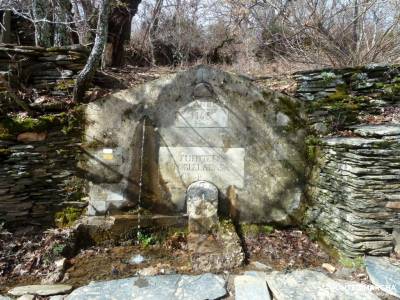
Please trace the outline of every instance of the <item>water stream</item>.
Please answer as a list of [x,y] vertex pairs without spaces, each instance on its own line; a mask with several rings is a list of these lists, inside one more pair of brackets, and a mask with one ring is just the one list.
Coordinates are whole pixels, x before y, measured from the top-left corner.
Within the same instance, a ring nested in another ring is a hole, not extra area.
[[139,187],[138,200],[138,210],[137,229],[137,244],[139,244],[141,235],[141,206],[142,208],[141,201],[142,192],[143,174],[143,170],[144,150],[145,134],[146,118],[143,119],[143,120],[141,148],[140,165]]

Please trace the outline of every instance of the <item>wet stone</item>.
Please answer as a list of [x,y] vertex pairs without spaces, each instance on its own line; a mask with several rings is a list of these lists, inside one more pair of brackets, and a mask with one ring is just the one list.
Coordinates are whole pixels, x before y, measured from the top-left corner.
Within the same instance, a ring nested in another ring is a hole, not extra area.
[[389,262],[387,258],[379,257],[367,256],[365,260],[367,273],[372,283],[386,293],[400,298],[400,266],[396,266]]
[[207,233],[211,231],[218,223],[218,217],[217,213],[218,207],[218,189],[212,184],[208,182],[204,181],[198,181],[191,184],[188,188],[186,197],[187,199],[187,210],[189,218],[189,231],[193,233]]

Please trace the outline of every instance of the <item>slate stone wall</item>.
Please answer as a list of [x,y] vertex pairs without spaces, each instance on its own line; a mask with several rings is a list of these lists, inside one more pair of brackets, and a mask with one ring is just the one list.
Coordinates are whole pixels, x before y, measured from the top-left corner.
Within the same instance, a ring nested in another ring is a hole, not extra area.
[[[35,126],[31,132],[17,132],[18,127],[12,129],[5,127],[7,123],[5,119],[0,118],[0,223],[5,222],[8,227],[24,226],[29,224],[45,226],[53,225],[55,221],[55,212],[62,212],[64,208],[71,207],[82,209],[86,204],[81,201],[84,185],[83,176],[79,168],[78,163],[81,156],[81,137],[79,133],[80,129],[76,128],[67,133],[60,122],[55,120],[61,116],[54,116],[52,123],[53,129],[50,128],[46,131],[35,132]],[[38,119],[30,119],[35,124],[42,124],[34,121]]]
[[323,239],[349,256],[355,256],[364,254],[381,255],[391,253],[394,243],[392,233],[400,224],[400,113],[400,69],[396,66],[367,66],[358,68],[335,70],[330,69],[299,73],[295,77],[298,82],[297,96],[305,102],[308,111],[310,127],[314,129],[314,133],[310,138],[310,151],[316,163],[309,185],[310,208],[306,215],[306,223],[320,232]]
[[[374,116],[381,116],[390,115],[394,105],[398,107],[400,99],[400,66],[372,65],[363,67],[339,69],[327,69],[296,73],[294,77],[298,83],[297,94],[298,98],[304,100],[309,113],[309,122],[313,129],[318,133],[324,135],[333,131],[347,129],[351,125],[358,124],[369,118],[373,120]],[[390,117],[385,118],[390,122]]]
[[90,52],[88,48],[79,45],[75,45],[60,47],[46,48],[31,46],[23,46],[4,44],[0,44],[0,73],[5,80],[0,85],[0,91],[8,81],[12,85],[20,83],[29,84],[34,87],[39,89],[53,87],[63,81],[70,80],[76,77],[77,73],[83,68]]

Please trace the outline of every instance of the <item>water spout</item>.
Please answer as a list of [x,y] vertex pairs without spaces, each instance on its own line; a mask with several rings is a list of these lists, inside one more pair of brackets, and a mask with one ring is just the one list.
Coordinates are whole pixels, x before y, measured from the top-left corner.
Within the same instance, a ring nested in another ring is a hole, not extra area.
[[137,244],[139,244],[141,236],[141,206],[142,208],[141,201],[142,192],[143,174],[143,163],[145,135],[146,118],[143,119],[142,132],[141,150],[140,163],[140,171],[139,184],[138,203],[138,207],[137,232]]

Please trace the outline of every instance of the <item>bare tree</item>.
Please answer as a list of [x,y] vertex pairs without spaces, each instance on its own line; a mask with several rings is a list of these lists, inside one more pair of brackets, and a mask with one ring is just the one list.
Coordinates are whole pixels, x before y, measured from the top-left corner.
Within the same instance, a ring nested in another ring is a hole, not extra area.
[[11,39],[11,11],[9,10],[5,10],[4,12],[3,10],[2,16],[0,32],[0,42],[3,43],[10,43]]
[[32,0],[32,10],[33,20],[35,28],[35,42],[37,46],[47,47],[51,47],[52,39],[51,41],[52,35],[51,26],[49,18],[50,10],[48,5],[48,1],[44,0]]
[[83,70],[78,74],[74,88],[73,93],[73,98],[75,101],[79,101],[83,99],[85,92],[91,83],[100,62],[107,38],[108,26],[108,22],[110,6],[110,0],[103,0],[100,7],[97,25],[96,35],[95,42],[86,64]]
[[125,51],[124,49],[125,43],[129,41],[130,37],[132,17],[136,14],[139,5],[142,0],[119,0],[114,6],[110,14],[109,21],[109,26],[108,39],[107,43],[111,46],[108,47],[111,59],[107,59],[110,61],[110,65],[115,66],[121,66],[124,61],[124,55]]
[[61,46],[70,44],[69,29],[67,24],[72,24],[70,16],[70,12],[72,8],[72,6],[69,0],[57,0],[53,2],[54,12],[54,46]]

